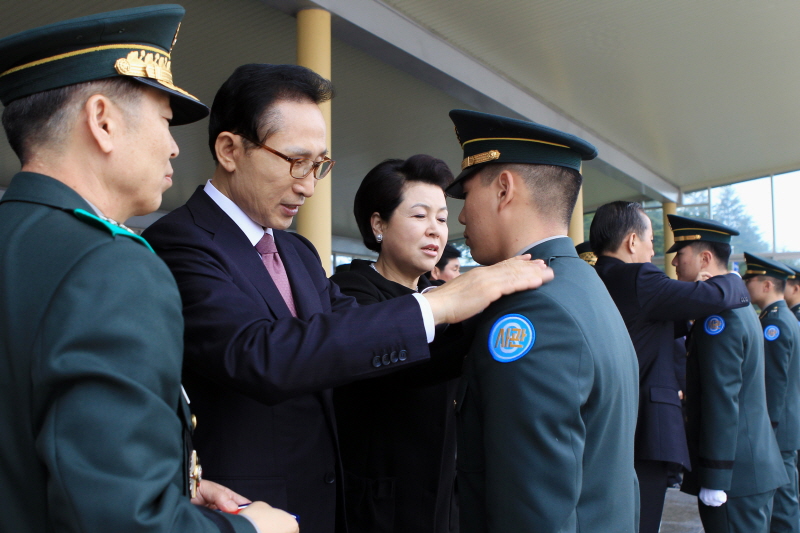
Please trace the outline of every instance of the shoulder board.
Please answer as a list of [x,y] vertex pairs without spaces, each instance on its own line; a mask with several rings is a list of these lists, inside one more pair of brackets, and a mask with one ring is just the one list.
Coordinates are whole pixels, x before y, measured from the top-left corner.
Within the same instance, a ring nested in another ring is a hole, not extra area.
[[82,209],[76,209],[71,212],[76,218],[93,226],[107,231],[113,236],[121,235],[129,238],[148,248],[151,252],[155,253],[149,243],[142,237],[128,230],[103,219]]

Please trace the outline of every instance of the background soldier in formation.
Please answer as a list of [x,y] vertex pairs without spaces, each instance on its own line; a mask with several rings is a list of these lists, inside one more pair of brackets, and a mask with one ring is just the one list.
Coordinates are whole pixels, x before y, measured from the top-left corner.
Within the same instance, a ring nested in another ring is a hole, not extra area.
[[[706,533],[747,533],[766,532],[769,526],[770,506],[775,489],[788,482],[767,412],[764,370],[764,349],[757,317],[749,307],[725,311],[696,320],[687,339],[687,388],[686,393],[687,435],[692,471],[685,474],[682,491],[699,496],[699,512]],[[694,281],[703,270],[713,275],[725,275],[731,250],[729,239],[739,231],[710,220],[668,215],[676,243],[666,253],[678,252],[673,260],[679,281]]]
[[767,406],[770,419],[789,479],[788,483],[778,488],[773,501],[770,531],[774,533],[785,532],[795,533],[800,531],[800,510],[798,503],[797,451],[800,447],[800,326],[784,300],[786,280],[795,274],[790,268],[780,263],[745,252],[747,268],[744,278],[753,303],[761,309],[760,319],[763,332],[765,351],[765,370]]

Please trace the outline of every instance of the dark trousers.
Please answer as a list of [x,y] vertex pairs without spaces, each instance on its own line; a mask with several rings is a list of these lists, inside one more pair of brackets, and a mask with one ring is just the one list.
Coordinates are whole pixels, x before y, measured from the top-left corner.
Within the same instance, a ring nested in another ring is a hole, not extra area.
[[660,527],[668,481],[671,474],[670,463],[661,461],[635,461],[634,466],[639,481],[640,497],[640,520],[639,533],[658,533]]
[[767,533],[769,528],[771,505],[775,490],[763,493],[739,497],[729,497],[726,503],[718,507],[705,506],[698,498],[698,509],[705,533]]
[[782,486],[777,489],[773,500],[772,513],[770,528],[770,533],[796,533],[800,532],[800,507],[798,504],[798,486],[797,455],[797,451],[781,451],[786,471],[790,480],[786,485]]

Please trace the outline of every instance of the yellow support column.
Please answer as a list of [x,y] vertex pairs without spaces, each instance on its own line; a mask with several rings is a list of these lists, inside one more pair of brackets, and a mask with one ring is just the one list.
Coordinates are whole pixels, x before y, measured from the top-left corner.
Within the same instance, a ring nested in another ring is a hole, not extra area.
[[584,235],[583,202],[583,191],[581,186],[572,216],[569,227],[568,235],[576,246],[585,241]]
[[[331,16],[329,12],[321,9],[308,9],[297,12],[297,64],[309,68],[327,79],[331,79]],[[316,182],[314,195],[306,201],[297,216],[297,231],[312,242],[319,254],[323,266],[328,275],[331,275],[331,237],[332,233],[331,186],[333,178],[331,173],[324,179]],[[331,157],[331,101],[319,105],[327,125],[327,148]]]
[[[675,202],[664,202],[662,205],[663,212],[664,236],[664,251],[668,250],[674,243],[674,236],[670,228],[667,216],[669,214],[676,214],[676,208],[677,206]],[[671,279],[677,279],[675,267],[671,263],[675,253],[670,254],[665,254],[665,272]]]

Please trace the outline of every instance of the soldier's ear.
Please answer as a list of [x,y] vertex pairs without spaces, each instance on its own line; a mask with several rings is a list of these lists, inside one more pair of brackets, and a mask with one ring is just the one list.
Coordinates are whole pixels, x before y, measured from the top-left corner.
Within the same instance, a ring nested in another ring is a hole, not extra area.
[[101,151],[107,154],[113,150],[114,146],[114,137],[123,126],[121,122],[123,119],[123,115],[120,109],[116,108],[109,98],[103,95],[95,94],[88,99],[83,108],[82,120],[84,120],[91,136]]
[[519,192],[520,185],[519,180],[520,179],[508,170],[503,170],[492,183],[495,188],[494,192],[498,201],[498,208],[502,209],[508,206]]

